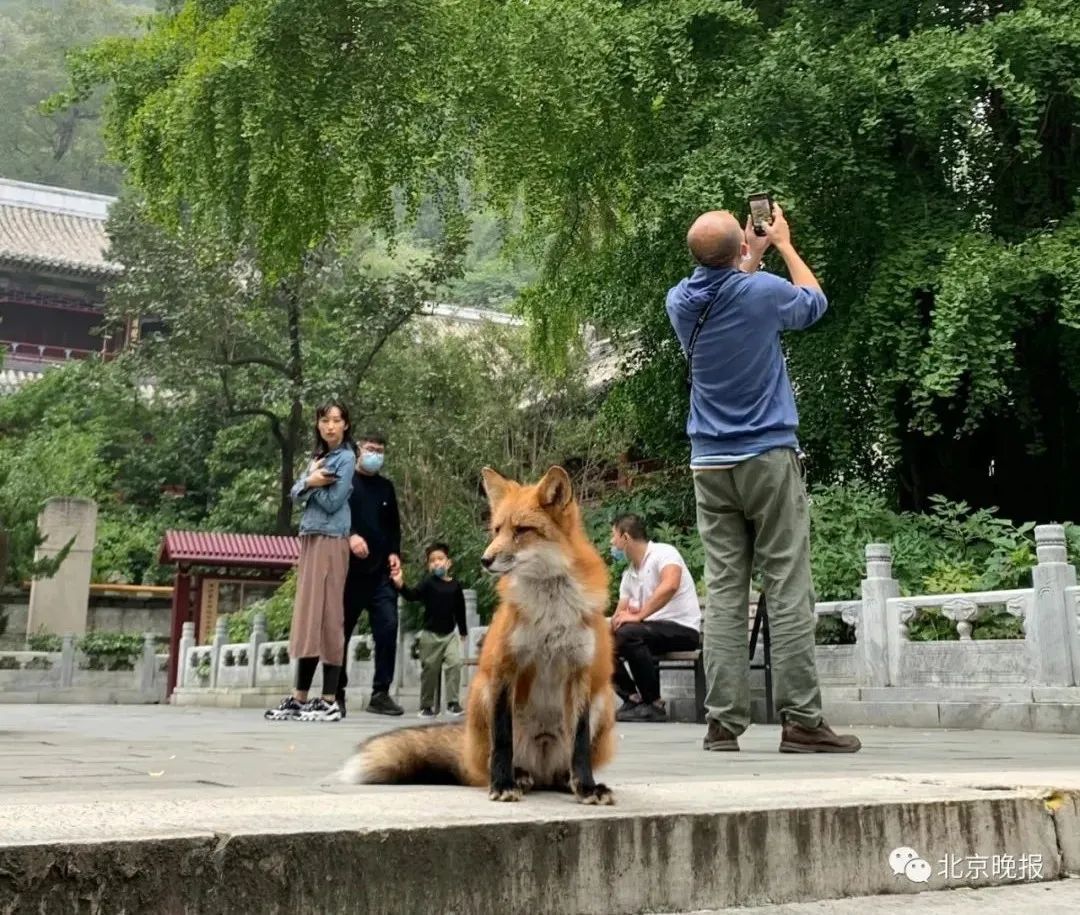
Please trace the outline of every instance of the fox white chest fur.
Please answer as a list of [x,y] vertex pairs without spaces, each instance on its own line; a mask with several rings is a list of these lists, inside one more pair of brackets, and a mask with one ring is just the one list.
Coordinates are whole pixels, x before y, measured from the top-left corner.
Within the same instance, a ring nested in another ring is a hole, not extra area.
[[542,784],[569,770],[570,765],[576,715],[588,700],[586,693],[570,698],[575,714],[567,716],[569,673],[590,667],[595,653],[595,637],[587,622],[590,609],[587,595],[571,577],[560,575],[548,578],[524,578],[514,582],[510,595],[521,611],[522,623],[513,633],[510,646],[517,659],[519,670],[535,670],[526,703],[514,703],[513,719],[514,739],[514,765],[530,773],[537,783]]

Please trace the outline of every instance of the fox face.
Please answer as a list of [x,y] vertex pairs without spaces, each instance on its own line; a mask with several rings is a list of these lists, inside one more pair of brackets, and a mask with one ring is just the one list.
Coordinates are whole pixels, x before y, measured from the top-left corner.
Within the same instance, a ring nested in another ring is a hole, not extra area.
[[482,566],[491,574],[543,577],[565,574],[569,566],[568,543],[570,530],[576,522],[576,510],[569,476],[563,468],[555,466],[551,468],[537,484],[528,486],[507,479],[488,467],[482,471],[483,481],[491,509],[491,540],[481,559]]

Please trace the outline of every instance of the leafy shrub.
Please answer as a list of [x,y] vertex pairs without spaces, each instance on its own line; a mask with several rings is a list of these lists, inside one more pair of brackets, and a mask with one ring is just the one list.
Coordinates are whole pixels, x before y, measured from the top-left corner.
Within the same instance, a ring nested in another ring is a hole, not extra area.
[[45,652],[59,652],[62,648],[62,637],[48,632],[42,626],[37,632],[31,635],[27,636],[26,643],[27,650]]
[[21,665],[18,659],[12,655],[0,655],[0,670],[13,670],[20,669]]
[[[892,545],[894,574],[903,594],[941,594],[1029,587],[1031,569],[1036,561],[1033,523],[1016,524],[990,509],[977,509],[935,496],[927,513],[896,512],[884,494],[862,483],[816,487],[810,495],[813,580],[819,601],[858,599],[865,570],[865,546],[874,541]],[[603,555],[607,555],[611,521],[619,513],[631,510],[644,518],[652,538],[676,546],[699,585],[704,574],[704,552],[696,527],[692,481],[670,477],[660,485],[642,486],[631,492],[615,493],[585,513],[588,533]],[[958,639],[955,624],[933,608],[919,611],[908,626],[912,640]],[[991,611],[973,625],[973,639],[1022,638],[1022,622],[1001,610]],[[841,619],[825,618],[816,626],[819,644],[850,644],[854,633]],[[1080,560],[1080,526],[1065,525],[1070,562]],[[616,603],[622,567],[612,568],[611,603]]]
[[78,647],[87,656],[87,669],[116,671],[125,670],[133,670],[135,660],[142,652],[144,640],[140,634],[101,631],[89,633],[79,640]]
[[289,572],[278,588],[270,597],[254,602],[242,611],[229,614],[227,618],[228,641],[235,643],[248,641],[251,635],[255,615],[260,612],[266,615],[267,637],[269,641],[280,641],[288,638],[296,593],[296,569]]
[[35,656],[25,663],[24,670],[48,670],[52,668],[53,663],[49,658],[42,656]]

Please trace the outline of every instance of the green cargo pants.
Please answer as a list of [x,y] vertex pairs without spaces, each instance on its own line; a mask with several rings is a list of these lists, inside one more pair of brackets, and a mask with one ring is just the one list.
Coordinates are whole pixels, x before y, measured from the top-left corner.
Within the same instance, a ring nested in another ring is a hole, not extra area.
[[798,457],[791,448],[774,449],[727,469],[694,471],[698,525],[705,552],[707,593],[703,630],[703,658],[707,683],[706,714],[737,737],[750,723],[748,636],[748,600],[752,566],[756,563],[761,570],[769,620],[775,705],[781,720],[815,728],[822,721],[821,698],[815,662],[815,601],[810,568],[808,504]]
[[445,682],[446,694],[444,698],[447,705],[459,702],[462,665],[460,638],[456,630],[444,636],[426,630],[419,633],[419,659],[421,663],[421,690],[420,707],[434,709],[440,676],[445,668]]

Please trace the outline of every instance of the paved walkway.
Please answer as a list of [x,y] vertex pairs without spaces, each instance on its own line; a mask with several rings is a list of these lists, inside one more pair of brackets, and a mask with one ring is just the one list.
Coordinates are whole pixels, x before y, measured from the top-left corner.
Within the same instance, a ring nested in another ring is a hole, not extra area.
[[866,915],[870,913],[943,913],[967,915],[1074,915],[1080,911],[1080,878],[1035,885],[951,890],[913,896],[878,896],[770,906],[737,908],[696,913],[692,915]]
[[[531,795],[521,804],[492,804],[475,788],[342,785],[334,775],[356,742],[381,730],[418,722],[357,713],[338,724],[263,721],[259,712],[181,707],[0,705],[0,912],[5,891],[16,893],[14,911],[78,911],[77,899],[105,899],[105,910],[146,911],[144,899],[167,900],[169,910],[215,912],[385,911],[390,915],[412,915],[438,900],[449,911],[627,913],[847,896],[834,910],[845,915],[905,906],[906,900],[856,901],[873,893],[914,893],[924,888],[889,865],[896,850],[917,849],[930,891],[988,882],[965,872],[947,876],[935,863],[944,858],[991,856],[1040,863],[1027,879],[1051,880],[1046,896],[986,896],[1017,912],[1030,901],[1045,915],[1058,898],[1074,910],[1074,886],[1053,879],[1080,870],[1080,736],[859,728],[865,747],[860,754],[827,757],[778,754],[779,728],[756,726],[743,737],[741,753],[704,753],[699,725],[620,725],[618,758],[601,777],[616,790],[617,807],[586,807],[555,793]],[[964,903],[932,893],[908,908],[920,912],[939,902]],[[275,879],[224,880],[224,874],[264,875],[271,861]],[[401,881],[420,861],[425,862],[424,880]],[[756,909],[792,915],[832,909]],[[363,864],[342,872],[343,856]]]
[[[409,717],[389,719],[358,711],[336,724],[262,721],[260,712],[164,706],[104,706],[0,705],[0,796],[9,799],[93,790],[95,797],[146,792],[223,797],[248,794],[253,789],[289,788],[291,792],[336,790],[332,776],[357,742],[379,731],[418,723]],[[755,725],[742,737],[740,753],[706,753],[701,750],[702,726],[682,724],[620,724],[617,760],[602,776],[612,785],[785,778],[846,779],[859,776],[882,778],[948,774],[989,776],[1008,771],[1026,771],[1029,780],[1040,772],[1071,771],[1080,776],[1080,736],[989,731],[930,731],[878,728],[857,729],[865,748],[858,754],[826,757],[778,754],[779,727]]]

